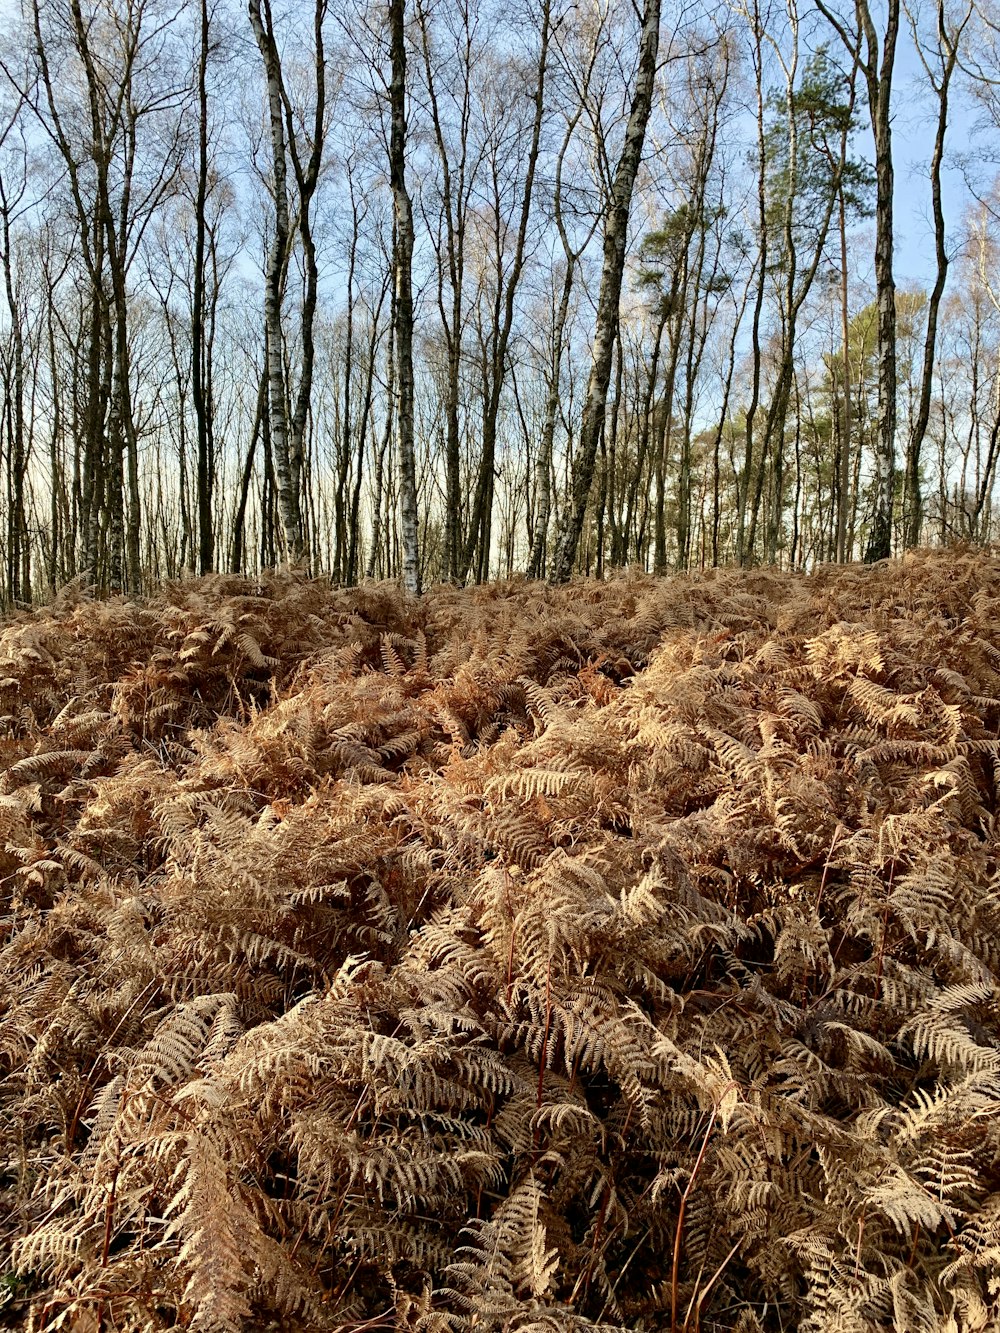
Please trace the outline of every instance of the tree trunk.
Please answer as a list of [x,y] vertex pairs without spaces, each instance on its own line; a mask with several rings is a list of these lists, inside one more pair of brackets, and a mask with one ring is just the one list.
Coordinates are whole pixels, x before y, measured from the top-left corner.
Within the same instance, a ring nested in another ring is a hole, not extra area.
[[419,593],[418,525],[414,436],[414,410],[412,265],[414,238],[412,207],[405,180],[406,116],[406,57],[403,0],[389,0],[388,11],[390,33],[391,75],[390,91],[391,127],[389,151],[390,181],[394,203],[395,236],[394,255],[395,283],[395,342],[397,378],[396,441],[400,475],[400,515],[403,550],[403,582],[407,592]]
[[266,7],[267,27],[261,15],[260,0],[249,0],[248,13],[264,65],[267,88],[273,167],[273,186],[275,206],[274,231],[266,262],[264,299],[269,395],[270,440],[277,487],[277,497],[287,557],[295,562],[301,558],[305,547],[300,494],[293,473],[290,451],[286,385],[283,351],[282,310],[285,272],[290,243],[287,178],[287,160],[281,75],[277,49],[270,23],[270,7]]
[[206,399],[205,370],[205,300],[206,226],[205,215],[208,180],[208,107],[207,74],[210,32],[208,0],[200,0],[200,45],[198,65],[198,168],[195,207],[195,245],[191,321],[191,386],[196,425],[197,449],[198,568],[202,575],[209,573],[214,568],[214,542],[212,500],[213,469],[209,446],[209,405]]
[[847,555],[846,543],[850,470],[852,417],[851,400],[850,331],[848,295],[847,243],[846,234],[846,205],[842,182],[839,194],[839,218],[841,261],[841,322],[843,346],[843,386],[842,405],[843,421],[838,456],[838,485],[836,527],[836,561],[843,564]]
[[895,290],[893,270],[893,196],[894,180],[890,112],[891,83],[899,18],[899,0],[888,0],[888,22],[879,74],[874,78],[877,41],[866,0],[858,1],[868,33],[869,65],[869,102],[875,138],[877,196],[875,266],[878,309],[878,346],[879,370],[875,513],[866,551],[866,561],[871,562],[888,557],[892,549],[894,502],[897,374]]
[[606,404],[624,268],[629,213],[651,108],[659,44],[660,0],[645,0],[636,86],[622,150],[615,176],[604,236],[604,259],[597,308],[591,367],[570,494],[559,532],[551,573],[552,581],[565,582],[571,576],[590,494]]
[[[755,2],[753,14],[754,34],[754,66],[756,78],[757,172],[759,251],[760,278],[756,289],[751,328],[752,361],[751,392],[745,420],[743,464],[737,474],[736,555],[738,565],[744,566],[750,561],[753,543],[747,540],[747,510],[754,463],[754,428],[760,400],[761,354],[761,322],[766,284],[769,238],[766,192],[766,145],[762,33],[759,5]],[[757,465],[762,469],[765,462],[762,458]]]
[[[498,281],[496,322],[488,389],[484,414],[482,451],[472,512],[469,536],[462,554],[461,577],[467,579],[478,549],[478,578],[480,582],[488,575],[491,538],[491,524],[496,474],[495,467],[497,425],[514,314],[516,292],[523,270],[535,175],[540,147],[550,30],[551,0],[542,0],[541,25],[541,44],[534,95],[534,111],[531,142],[528,155],[515,250],[506,284],[503,284],[500,263],[497,269]],[[499,309],[501,288],[503,292],[502,320]]]
[[[957,64],[961,34],[971,15],[971,7],[967,9],[962,22],[949,33],[944,0],[939,0],[937,10],[937,28],[941,68],[939,82],[930,77],[938,98],[938,115],[930,171],[936,264],[935,281],[929,298],[917,416],[908,442],[904,487],[904,541],[907,548],[918,545],[921,533],[923,510],[919,471],[921,452],[929,421],[939,312],[947,280],[949,261],[947,250],[941,179],[945,138],[948,124],[950,83]],[[914,24],[915,44],[917,36]]]
[[235,574],[244,573],[245,545],[245,523],[257,441],[264,427],[268,401],[268,382],[267,359],[265,348],[265,366],[260,378],[252,430],[240,482],[238,505],[234,516],[230,566],[230,571]]
[[568,256],[561,297],[552,337],[552,358],[542,435],[536,460],[536,482],[538,502],[533,541],[527,564],[528,578],[541,578],[544,572],[544,556],[552,505],[551,472],[556,419],[559,402],[560,373],[564,338],[574,274],[574,257]]
[[[876,209],[875,277],[878,320],[878,401],[875,449],[874,510],[864,558],[869,563],[889,557],[892,550],[894,505],[897,374],[895,289],[893,269],[893,198],[894,178],[891,125],[891,89],[900,16],[900,0],[887,0],[886,28],[880,56],[879,39],[867,0],[854,0],[859,35],[864,39],[865,59],[859,63],[866,79],[869,109],[875,145]],[[849,52],[855,53],[857,42],[823,0],[817,0],[817,7],[834,28]]]

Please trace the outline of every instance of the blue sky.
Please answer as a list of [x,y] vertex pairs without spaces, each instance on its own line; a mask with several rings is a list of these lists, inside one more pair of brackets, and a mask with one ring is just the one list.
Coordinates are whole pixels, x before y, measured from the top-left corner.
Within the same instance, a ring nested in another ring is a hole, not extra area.
[[[896,278],[898,285],[931,284],[935,266],[929,164],[936,124],[937,107],[907,29],[901,31],[894,85],[893,141],[895,165]],[[978,113],[956,79],[951,106],[943,175],[943,199],[951,252],[964,210],[973,199],[958,161],[973,151]]]
[[[898,285],[931,285],[934,272],[934,250],[928,169],[936,118],[935,102],[913,44],[911,29],[904,18],[899,37],[893,93],[893,125],[895,171],[896,277]],[[975,132],[980,115],[962,86],[961,76],[955,77],[944,173],[944,200],[950,247],[972,196],[959,161],[973,155],[977,141],[986,137]],[[9,23],[18,11],[18,0],[0,0],[0,25]],[[977,176],[985,185],[995,169],[984,163],[977,168]],[[870,135],[862,130],[857,139],[858,150],[870,152]],[[828,28],[823,34],[824,41],[831,39]]]

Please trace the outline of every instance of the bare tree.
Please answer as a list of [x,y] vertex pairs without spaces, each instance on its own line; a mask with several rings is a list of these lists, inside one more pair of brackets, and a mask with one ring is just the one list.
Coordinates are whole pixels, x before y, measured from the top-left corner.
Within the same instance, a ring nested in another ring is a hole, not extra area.
[[660,0],[645,0],[640,38],[638,68],[630,115],[615,177],[604,233],[604,260],[596,316],[591,367],[570,496],[560,528],[551,569],[551,578],[562,583],[570,577],[581,537],[604,420],[624,268],[629,214],[652,103],[659,45]]
[[413,303],[412,272],[414,241],[413,209],[405,178],[407,125],[406,108],[406,74],[407,66],[404,0],[389,0],[388,14],[391,68],[390,98],[391,122],[389,153],[390,181],[394,202],[395,344],[397,384],[396,442],[400,473],[400,515],[403,551],[403,583],[408,592],[417,593],[420,586],[418,538],[417,491],[414,440]]
[[947,281],[949,264],[942,193],[942,176],[952,80],[957,67],[964,33],[972,17],[974,6],[970,0],[953,17],[947,12],[945,0],[937,0],[934,46],[928,51],[920,37],[917,12],[909,6],[906,10],[915,45],[928,80],[938,102],[934,140],[929,172],[930,176],[936,271],[928,304],[917,416],[907,444],[904,483],[904,543],[911,547],[919,544],[923,515],[920,475],[921,453],[930,418],[939,312]]
[[[306,431],[311,398],[315,352],[314,325],[319,277],[310,213],[321,170],[327,125],[326,60],[323,35],[328,0],[314,0],[312,20],[314,94],[310,130],[300,133],[284,74],[276,37],[270,1],[249,0],[249,18],[262,58],[266,82],[273,173],[274,229],[266,264],[264,305],[267,340],[270,429],[286,555],[294,561],[308,559],[309,543],[304,502]],[[305,284],[300,319],[301,362],[294,402],[285,367],[285,342],[282,313],[288,269],[296,230],[302,251]],[[295,184],[295,229],[290,218],[289,163]]]
[[485,395],[480,460],[470,514],[469,529],[460,564],[461,579],[466,579],[475,562],[478,581],[488,578],[495,480],[497,428],[515,312],[515,302],[525,264],[529,222],[545,112],[545,90],[551,28],[551,0],[542,0],[539,22],[540,40],[532,97],[532,121],[514,250],[508,268],[504,271],[502,233],[504,228],[499,180],[500,155],[510,151],[504,134],[495,137],[490,151],[490,174],[492,182],[493,224],[496,228],[496,284],[488,353],[484,358]]
[[900,0],[888,0],[884,33],[879,36],[868,0],[855,0],[854,30],[822,0],[816,0],[817,7],[832,26],[849,54],[858,49],[858,63],[867,85],[868,105],[875,146],[876,197],[875,271],[878,314],[878,414],[874,510],[865,555],[866,562],[887,558],[892,552],[893,534],[897,400],[896,305],[893,259],[894,236],[893,209],[894,173],[891,120],[892,84],[900,22]]
[[13,229],[27,193],[28,175],[28,155],[20,119],[21,104],[18,100],[0,130],[0,150],[5,156],[0,162],[0,261],[10,324],[8,351],[4,358],[4,390],[3,423],[6,428],[6,586],[0,593],[0,603],[31,601],[31,543],[28,529],[27,486],[26,476],[30,449],[25,409],[27,366],[25,326],[25,304],[19,286],[16,262],[13,250]]
[[212,498],[214,467],[212,439],[212,417],[207,360],[205,277],[206,263],[206,221],[209,163],[209,131],[208,74],[211,18],[208,0],[199,0],[199,34],[196,85],[197,89],[198,125],[197,179],[194,216],[195,236],[191,314],[191,387],[197,434],[197,489],[199,532],[198,566],[203,575],[214,567],[214,548]]

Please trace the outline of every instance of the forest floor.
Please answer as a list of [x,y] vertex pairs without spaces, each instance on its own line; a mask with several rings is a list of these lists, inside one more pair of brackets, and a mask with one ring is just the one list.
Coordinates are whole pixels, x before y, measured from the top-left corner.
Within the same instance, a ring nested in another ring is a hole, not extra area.
[[280,574],[255,583],[222,577],[167,586],[150,601],[92,601],[78,593],[0,626],[0,1323],[19,1329],[381,1330],[740,1330],[988,1330],[1000,1320],[1000,561],[959,550],[801,576],[756,572],[549,586],[520,582],[408,598],[384,585],[346,591]]

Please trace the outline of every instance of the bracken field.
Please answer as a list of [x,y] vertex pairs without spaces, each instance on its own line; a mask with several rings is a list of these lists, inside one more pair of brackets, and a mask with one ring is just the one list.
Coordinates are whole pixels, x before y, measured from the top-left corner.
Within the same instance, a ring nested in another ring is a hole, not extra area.
[[1000,1328],[1000,561],[960,550],[802,576],[759,572],[433,591],[417,601],[383,584],[342,591],[284,573],[255,582],[221,577],[167,586],[147,602],[89,600],[79,589],[0,628],[0,1325],[27,1330],[417,1330],[439,1333],[625,1329],[930,1333]]

